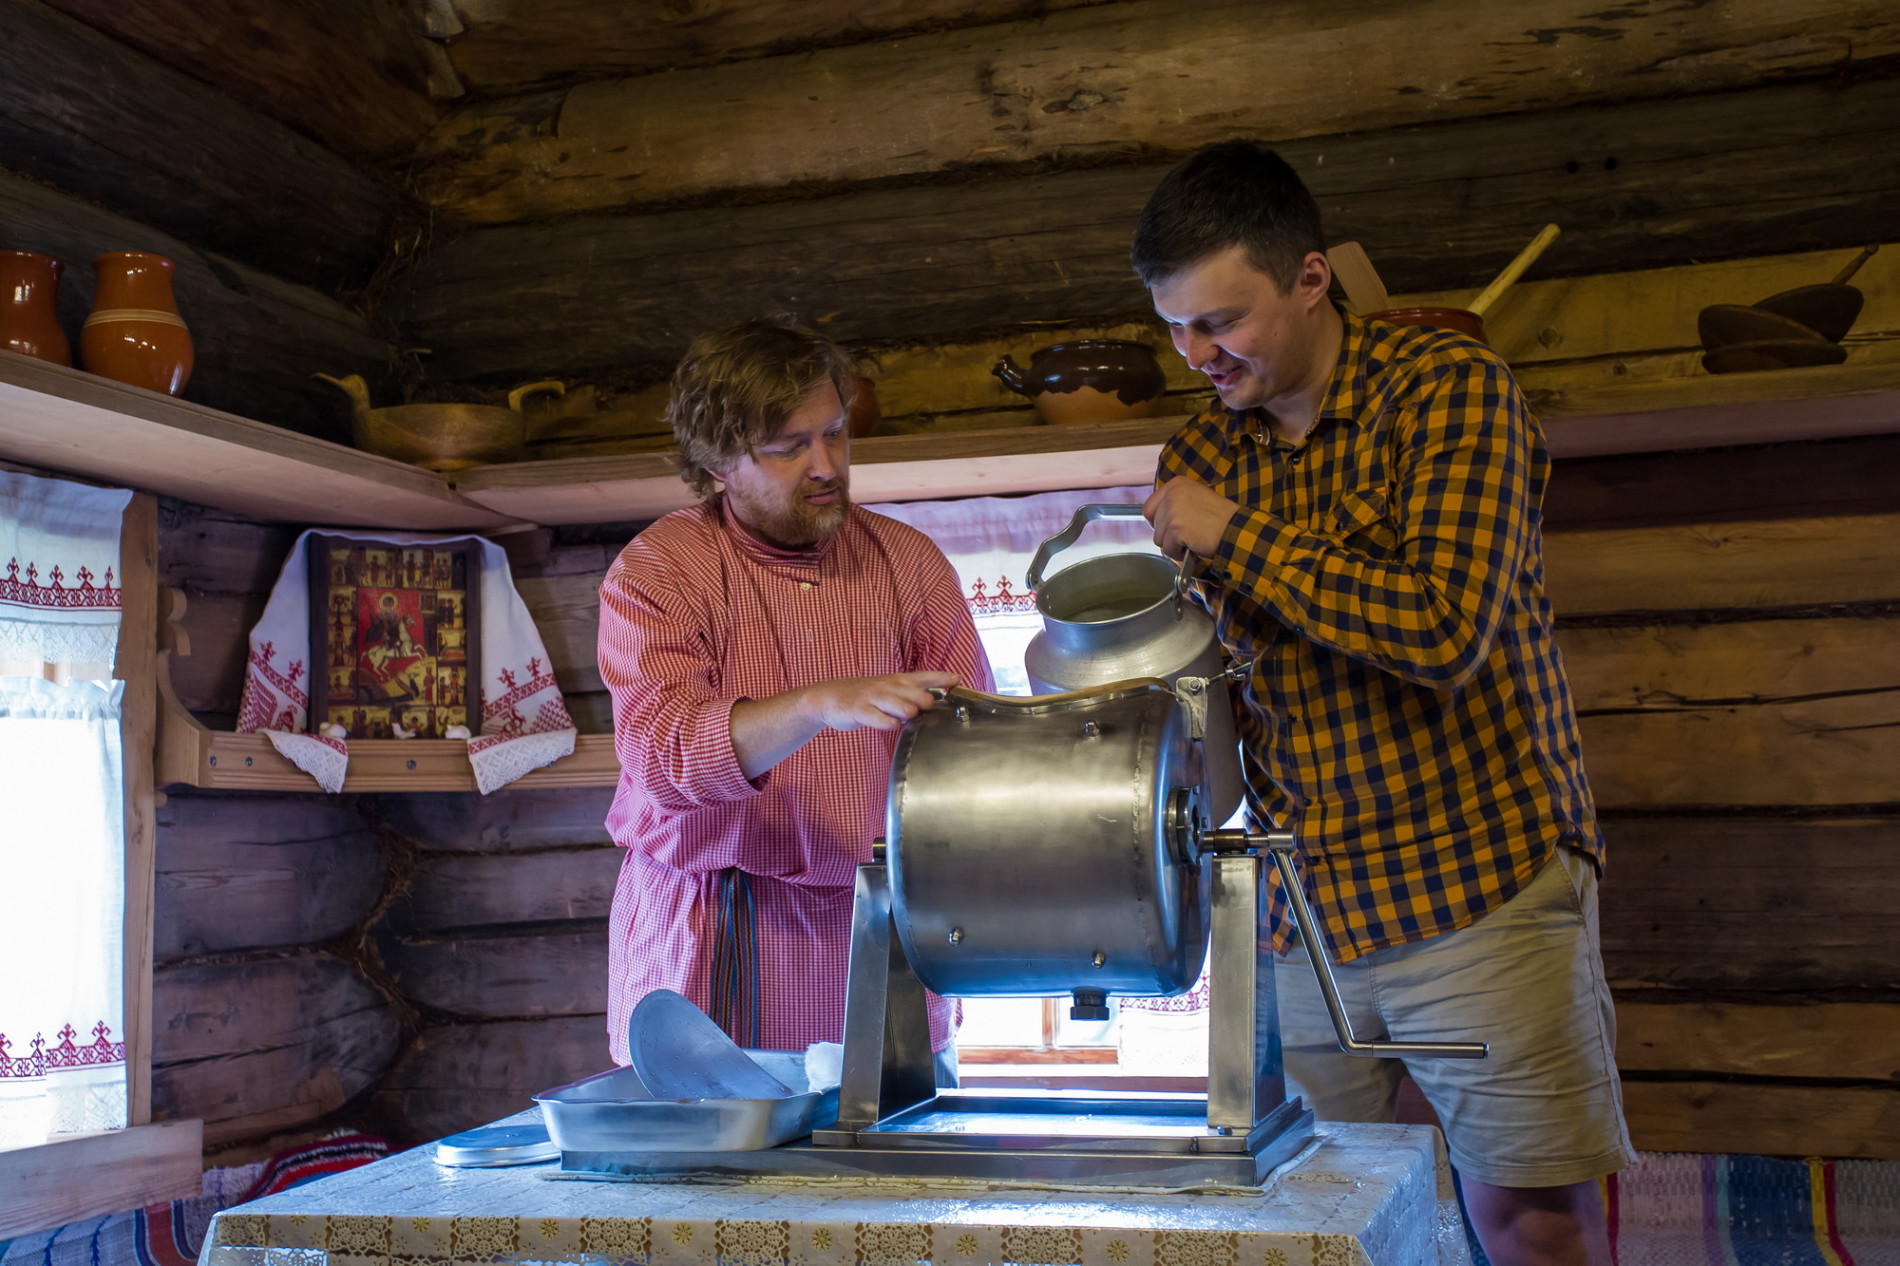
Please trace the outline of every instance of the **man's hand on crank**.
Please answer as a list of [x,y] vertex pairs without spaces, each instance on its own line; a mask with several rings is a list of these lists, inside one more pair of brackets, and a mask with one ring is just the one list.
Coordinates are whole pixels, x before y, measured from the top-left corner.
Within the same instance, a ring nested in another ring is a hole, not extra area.
[[1170,558],[1179,560],[1185,547],[1201,558],[1214,557],[1233,517],[1242,508],[1193,478],[1178,476],[1159,486],[1143,504],[1143,515],[1154,527],[1153,540]]

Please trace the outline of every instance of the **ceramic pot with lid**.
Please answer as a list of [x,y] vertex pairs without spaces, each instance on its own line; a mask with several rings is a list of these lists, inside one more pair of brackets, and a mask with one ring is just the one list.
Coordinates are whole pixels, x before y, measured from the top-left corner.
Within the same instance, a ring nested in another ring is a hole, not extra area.
[[1111,421],[1152,416],[1165,389],[1166,379],[1149,344],[1126,340],[1086,339],[1052,345],[1033,351],[1027,370],[1006,354],[991,371],[1010,390],[1029,397],[1046,424],[1059,425]]

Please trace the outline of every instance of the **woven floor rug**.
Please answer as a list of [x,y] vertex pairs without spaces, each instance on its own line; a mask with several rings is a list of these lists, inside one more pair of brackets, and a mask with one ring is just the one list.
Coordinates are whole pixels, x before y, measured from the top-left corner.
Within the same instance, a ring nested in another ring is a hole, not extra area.
[[1694,1155],[1642,1153],[1637,1164],[1605,1181],[1605,1205],[1618,1266],[1900,1266],[1900,1162],[1791,1160],[1741,1155]]

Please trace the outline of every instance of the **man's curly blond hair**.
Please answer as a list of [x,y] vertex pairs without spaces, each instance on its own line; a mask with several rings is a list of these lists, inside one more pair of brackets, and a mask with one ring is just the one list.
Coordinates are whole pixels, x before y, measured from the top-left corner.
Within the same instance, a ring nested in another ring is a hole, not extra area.
[[696,338],[675,370],[666,417],[677,440],[679,473],[699,497],[710,496],[716,484],[711,469],[772,439],[795,410],[828,378],[848,412],[858,389],[858,368],[847,352],[815,332],[790,321],[758,318]]

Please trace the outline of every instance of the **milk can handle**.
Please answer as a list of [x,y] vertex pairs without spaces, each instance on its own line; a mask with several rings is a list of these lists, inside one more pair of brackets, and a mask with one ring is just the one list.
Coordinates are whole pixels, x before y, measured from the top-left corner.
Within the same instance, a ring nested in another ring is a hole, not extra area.
[[1134,504],[1109,504],[1093,503],[1080,506],[1074,513],[1069,524],[1059,533],[1043,541],[1038,548],[1027,573],[1027,587],[1032,592],[1040,588],[1044,570],[1053,555],[1075,544],[1087,524],[1101,518],[1142,518],[1142,506]]

